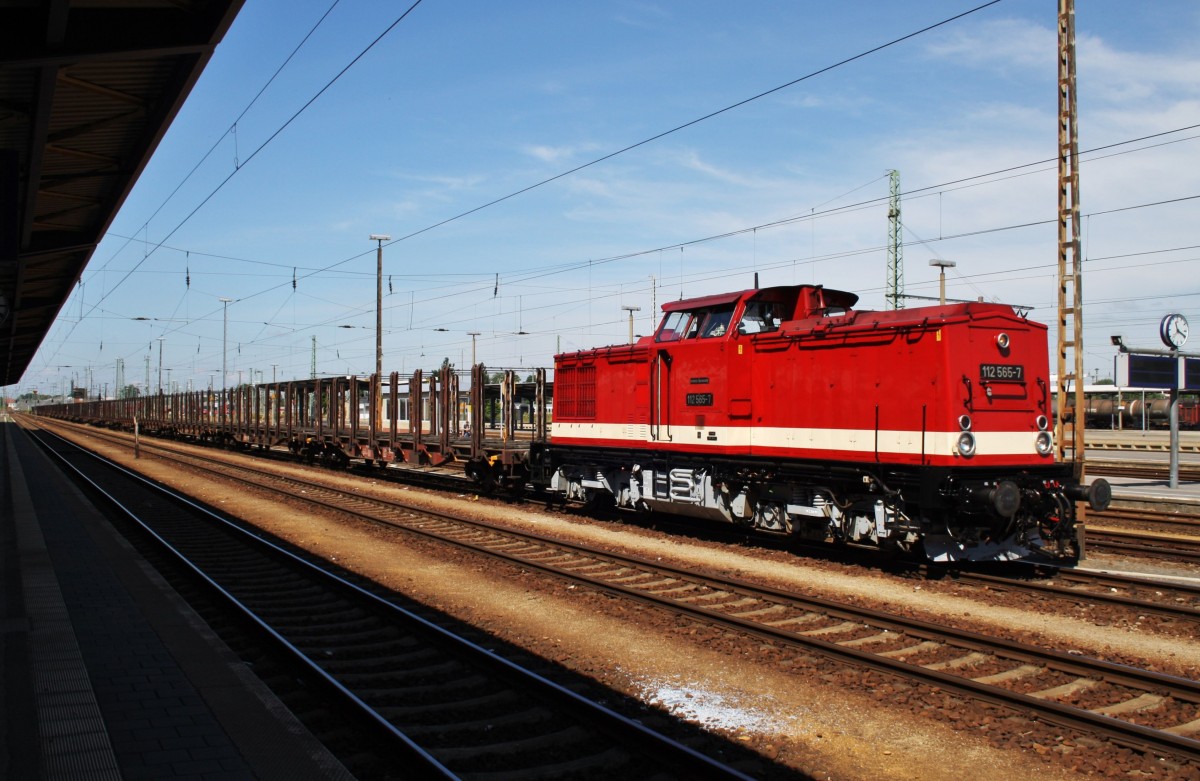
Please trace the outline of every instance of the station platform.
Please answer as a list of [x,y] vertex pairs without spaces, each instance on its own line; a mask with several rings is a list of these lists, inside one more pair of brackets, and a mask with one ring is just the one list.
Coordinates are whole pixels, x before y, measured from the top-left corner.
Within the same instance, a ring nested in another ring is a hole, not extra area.
[[0,685],[0,779],[352,779],[351,774],[316,740],[116,531],[16,424],[0,416]]

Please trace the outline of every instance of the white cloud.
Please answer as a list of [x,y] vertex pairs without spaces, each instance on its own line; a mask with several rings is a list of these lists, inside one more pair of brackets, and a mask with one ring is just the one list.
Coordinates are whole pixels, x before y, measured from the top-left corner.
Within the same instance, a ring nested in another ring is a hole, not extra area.
[[618,24],[642,30],[655,30],[671,18],[671,14],[658,4],[639,2],[626,3],[623,9],[612,18]]
[[961,65],[992,69],[1008,69],[1012,68],[1044,70],[1048,61],[1052,68],[1057,49],[1057,32],[1027,20],[1006,19],[970,26],[954,27],[949,34],[926,47],[927,54],[936,59],[942,59]]
[[548,163],[559,163],[568,160],[574,156],[578,150],[574,147],[568,146],[528,145],[521,148],[524,153],[540,161]]
[[1128,52],[1114,49],[1104,40],[1090,36],[1077,39],[1077,73],[1078,87],[1081,97],[1121,105],[1128,110],[1135,109],[1134,103],[1140,104],[1149,100],[1174,102],[1189,97],[1193,99],[1200,94],[1200,58],[1175,52]]

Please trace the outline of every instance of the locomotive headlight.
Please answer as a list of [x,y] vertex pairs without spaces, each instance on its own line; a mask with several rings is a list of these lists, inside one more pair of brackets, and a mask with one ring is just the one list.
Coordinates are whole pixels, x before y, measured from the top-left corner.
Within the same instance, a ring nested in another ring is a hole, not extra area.
[[1039,431],[1046,431],[1048,428],[1048,418],[1044,415],[1039,415],[1036,419],[1036,424]]
[[972,421],[970,416],[965,414],[958,417],[958,422],[962,431],[969,431],[972,425]]
[[1008,334],[1002,332],[997,335],[995,339],[996,344],[999,350],[1003,351],[1007,350],[1010,344],[1010,338]]
[[1044,456],[1048,456],[1052,450],[1053,442],[1052,437],[1048,431],[1042,431],[1038,433],[1035,442],[1035,447],[1039,455]]
[[968,431],[964,431],[959,436],[957,442],[957,449],[959,454],[966,458],[970,458],[974,455],[976,447],[976,443],[974,435]]

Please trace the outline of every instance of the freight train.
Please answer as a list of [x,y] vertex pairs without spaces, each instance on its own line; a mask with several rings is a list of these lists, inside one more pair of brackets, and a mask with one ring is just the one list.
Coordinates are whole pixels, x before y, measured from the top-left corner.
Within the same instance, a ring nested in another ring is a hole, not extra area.
[[636,342],[556,355],[552,386],[540,370],[524,384],[509,371],[500,385],[488,385],[482,366],[473,367],[469,392],[459,392],[457,373],[424,378],[330,378],[238,388],[217,398],[204,393],[38,409],[39,413],[123,426],[139,425],[167,435],[289,450],[309,459],[365,461],[383,466],[462,466],[464,476],[479,483],[535,490],[569,500],[723,521],[768,534],[916,552],[936,561],[1009,560],[1045,555],[1070,559],[1076,555],[1076,502],[1103,510],[1112,497],[1105,480],[1083,485],[1074,479],[1072,465],[1055,461],[1046,328],[1002,304],[958,303],[891,311],[856,310],[857,295],[814,285],[792,285],[740,291],[666,303],[656,332]]

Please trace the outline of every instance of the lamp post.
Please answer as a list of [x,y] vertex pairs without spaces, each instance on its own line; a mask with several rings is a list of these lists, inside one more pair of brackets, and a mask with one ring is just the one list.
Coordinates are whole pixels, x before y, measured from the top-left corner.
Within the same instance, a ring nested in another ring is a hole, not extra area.
[[160,396],[163,392],[162,379],[162,352],[163,342],[165,337],[158,337],[157,339],[159,348],[158,353],[157,391]]
[[940,269],[939,288],[939,301],[942,306],[946,303],[945,280],[945,269],[955,267],[956,261],[933,259],[928,262],[931,267],[937,267]]
[[383,266],[382,243],[391,240],[391,236],[387,234],[371,234],[368,239],[377,241],[377,300],[376,323],[376,353],[375,372],[376,376],[381,378],[382,366],[382,270]]
[[620,307],[629,313],[629,343],[634,344],[634,312],[640,311],[640,307],[636,306],[629,306],[628,305]]
[[226,381],[227,373],[227,304],[233,300],[229,298],[222,297],[218,300],[223,303],[223,345],[222,368],[222,393],[226,390],[227,385]]
[[480,332],[468,332],[468,335],[471,336],[472,342],[472,360],[471,367],[473,368],[476,364],[476,337],[482,334]]

